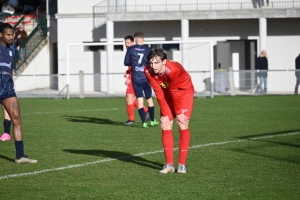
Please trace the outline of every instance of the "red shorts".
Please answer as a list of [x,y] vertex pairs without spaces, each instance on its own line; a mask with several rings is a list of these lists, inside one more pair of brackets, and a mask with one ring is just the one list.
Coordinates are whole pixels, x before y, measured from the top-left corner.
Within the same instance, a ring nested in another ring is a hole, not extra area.
[[135,96],[135,93],[133,88],[132,81],[129,82],[131,83],[127,85],[126,94],[131,94]]
[[[181,97],[180,100],[181,105],[183,113],[189,118],[191,117],[193,105],[194,95],[194,93],[190,93]],[[176,115],[175,110],[173,104],[173,99],[172,101],[170,96],[169,100],[167,97],[166,100],[168,105],[170,109],[170,111],[167,115],[171,122],[175,117],[176,119]],[[160,115],[162,116],[161,112]]]

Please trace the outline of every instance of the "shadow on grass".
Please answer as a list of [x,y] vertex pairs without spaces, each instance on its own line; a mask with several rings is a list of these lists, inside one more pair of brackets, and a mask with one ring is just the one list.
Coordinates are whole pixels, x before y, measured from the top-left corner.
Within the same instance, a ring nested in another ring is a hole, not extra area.
[[[116,125],[130,127],[139,127],[135,125],[127,125],[127,126],[123,124],[124,122],[113,121],[109,119],[99,118],[95,117],[77,116],[62,116],[65,117],[68,121],[78,123],[90,123],[101,124]],[[141,124],[140,127],[142,128]]]
[[6,156],[0,155],[0,158],[3,159],[13,162],[15,162],[15,160]]
[[[242,137],[237,137],[240,139],[244,139],[254,141],[269,143],[266,145],[262,145],[250,147],[248,146],[244,148],[238,148],[230,149],[233,151],[246,154],[253,155],[261,157],[268,158],[275,160],[281,160],[292,163],[298,164],[300,163],[299,158],[300,157],[295,157],[295,159],[286,158],[284,157],[280,157],[275,153],[271,155],[264,154],[265,151],[263,150],[264,148],[273,147],[275,143],[275,145],[279,145],[296,148],[300,148],[300,144],[282,142],[272,141],[266,139],[271,138],[278,136],[276,135],[280,135],[292,133],[300,133],[300,129],[295,130],[292,130],[282,131],[270,133],[261,134],[244,136]],[[255,150],[256,152],[251,151],[251,149],[261,149],[261,153],[257,152],[257,150]],[[299,149],[295,150],[298,151],[298,150]]]
[[290,130],[275,132],[270,133],[258,134],[250,135],[239,137],[236,138],[243,139],[252,139],[258,137],[266,137],[270,136],[270,137],[278,135],[287,134],[289,133],[300,132],[300,129],[295,129],[297,130]]
[[[279,157],[279,156],[276,152],[271,154],[269,154],[265,153],[264,148],[268,147],[272,147],[273,145],[269,144],[271,145],[267,145],[256,147],[256,149],[261,148],[261,153],[257,152],[257,150],[255,150],[256,152],[251,151],[251,148],[247,147],[243,148],[239,148],[229,149],[232,151],[249,155],[254,156],[271,159],[277,161],[281,160],[282,161],[291,163],[296,164],[300,164],[299,157],[297,156],[293,157],[296,159],[291,159],[291,157]],[[267,140],[266,142],[268,142]]]
[[76,154],[81,154],[97,156],[104,157],[108,158],[136,164],[146,167],[150,168],[157,169],[161,168],[163,165],[162,163],[154,162],[148,160],[128,153],[116,151],[98,150],[94,149],[86,150],[66,149],[62,150],[65,152]]

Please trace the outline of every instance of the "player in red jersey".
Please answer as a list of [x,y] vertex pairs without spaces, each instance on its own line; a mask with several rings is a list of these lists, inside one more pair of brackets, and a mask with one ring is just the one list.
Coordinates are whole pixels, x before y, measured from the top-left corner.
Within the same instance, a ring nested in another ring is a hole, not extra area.
[[[127,112],[128,116],[128,120],[123,124],[127,125],[131,125],[135,123],[134,110],[134,108],[138,108],[138,106],[135,93],[133,87],[131,79],[131,66],[128,66],[128,70],[124,73],[124,78],[126,78],[125,84],[127,85],[126,94]],[[124,38],[126,50],[129,47],[134,45],[134,40],[133,36],[129,35],[125,37]],[[148,108],[144,106],[144,110],[147,122],[149,119],[149,117]]]
[[152,49],[147,56],[149,63],[150,64],[145,67],[144,72],[148,80],[156,95],[160,109],[160,123],[162,130],[162,140],[166,161],[166,165],[158,172],[163,173],[175,172],[174,164],[173,151],[174,145],[172,133],[172,128],[173,120],[176,116],[180,134],[179,147],[179,156],[177,173],[186,173],[186,161],[190,139],[190,133],[188,126],[192,111],[194,94],[194,88],[190,76],[180,63],[171,61],[167,59],[167,55],[164,50],[159,48],[160,49]]

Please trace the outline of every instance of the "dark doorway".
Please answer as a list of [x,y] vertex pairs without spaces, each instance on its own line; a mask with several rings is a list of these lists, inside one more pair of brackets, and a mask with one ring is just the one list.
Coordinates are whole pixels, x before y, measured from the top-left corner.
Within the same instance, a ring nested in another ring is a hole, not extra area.
[[50,89],[58,90],[58,75],[57,77],[58,71],[58,52],[57,43],[53,43],[52,46],[52,62],[51,60],[52,65],[50,73]]
[[[245,90],[253,88],[255,84],[256,79],[255,78],[255,66],[257,54],[257,40],[228,40],[226,41],[221,41],[217,42],[216,52],[215,69],[228,70],[229,67],[233,67],[234,72],[235,84],[236,89]],[[233,61],[233,57],[237,59]],[[249,70],[249,72],[246,71]]]

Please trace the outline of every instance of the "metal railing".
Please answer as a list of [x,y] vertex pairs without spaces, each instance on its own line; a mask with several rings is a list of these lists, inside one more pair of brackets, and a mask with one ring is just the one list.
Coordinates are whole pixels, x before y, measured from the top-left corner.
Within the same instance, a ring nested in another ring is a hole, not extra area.
[[133,1],[123,1],[123,3],[113,0],[106,0],[108,1],[103,1],[98,4],[94,6],[94,13],[100,13],[123,12],[137,12],[166,11],[185,11],[208,10],[223,10],[246,9],[269,8],[300,8],[300,1],[298,0],[282,1],[278,1],[270,2],[269,5],[262,6],[257,3],[258,1],[254,0],[247,2],[233,2],[229,1],[214,3],[204,3],[196,1],[193,3],[177,3],[179,2],[164,0],[166,1],[160,1],[160,3],[153,3],[149,1]]
[[22,22],[23,24],[24,19],[24,15],[21,15],[21,17],[15,25],[13,26],[15,30]]
[[30,34],[22,43],[20,46],[20,50],[18,51],[17,56],[15,60],[17,61],[15,68],[15,72],[16,71],[25,63],[26,64],[29,58],[42,41],[47,37],[47,20],[45,16],[38,24]]
[[[267,72],[268,76],[267,81],[267,87],[259,85],[260,81],[260,71],[254,70],[237,70],[233,71],[227,70],[216,70],[214,73],[214,87],[212,91],[211,88],[210,71],[189,71],[189,73],[194,79],[192,78],[195,90],[195,96],[206,96],[231,95],[244,95],[248,96],[259,95],[293,95],[295,92],[297,79],[296,74],[300,74],[300,70],[287,69],[285,70],[270,70]],[[111,74],[101,73],[88,73],[80,74],[70,74],[70,91],[66,88],[67,78],[66,74],[44,74],[20,75],[14,76],[15,82],[15,89],[19,98],[67,98],[68,95],[72,98],[77,98],[83,95],[86,97],[124,97],[126,89],[123,84],[114,84],[114,94],[108,94],[107,89],[103,85],[103,80],[107,80],[109,75],[112,80],[123,79],[123,73],[115,73]],[[83,93],[80,93],[80,87],[82,83]]]

